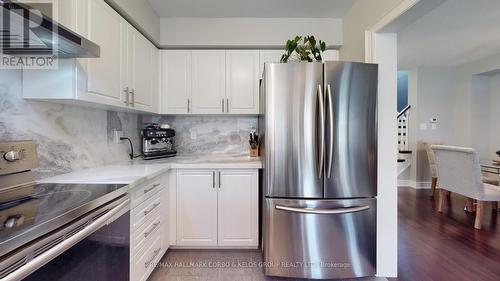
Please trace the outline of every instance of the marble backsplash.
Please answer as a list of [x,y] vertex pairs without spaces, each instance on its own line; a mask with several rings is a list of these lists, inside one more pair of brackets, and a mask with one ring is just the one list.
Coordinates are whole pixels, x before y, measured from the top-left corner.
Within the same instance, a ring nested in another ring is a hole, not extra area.
[[258,121],[257,117],[245,116],[149,116],[144,116],[142,121],[146,122],[167,123],[176,131],[176,148],[178,153],[185,154],[241,154],[245,155],[249,153],[249,146],[248,142],[250,132],[257,129]]
[[141,116],[136,114],[109,111],[84,107],[26,100],[22,99],[22,73],[18,70],[0,70],[0,141],[33,140],[38,144],[39,167],[36,171],[38,179],[88,167],[92,167],[128,160],[129,147],[128,143],[117,144],[113,142],[113,129],[124,131],[124,135],[129,137],[133,140],[137,153],[140,149],[139,130],[141,123]]
[[63,104],[26,100],[22,99],[22,74],[20,70],[0,70],[0,141],[33,140],[38,144],[39,167],[36,171],[37,178],[43,178],[84,168],[99,166],[128,160],[129,146],[128,142],[117,144],[113,142],[113,130],[122,130],[125,136],[130,137],[134,145],[135,154],[140,152],[140,132],[143,122],[165,122],[171,125],[176,131],[176,148],[179,154],[248,154],[248,141],[250,132],[257,128],[257,117],[227,116],[157,116],[111,111]]

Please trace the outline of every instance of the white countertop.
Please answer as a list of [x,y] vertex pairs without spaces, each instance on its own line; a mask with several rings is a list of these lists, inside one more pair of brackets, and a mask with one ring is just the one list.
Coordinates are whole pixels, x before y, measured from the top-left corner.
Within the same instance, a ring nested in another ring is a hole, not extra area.
[[166,172],[171,169],[225,169],[236,168],[259,169],[263,167],[260,158],[238,155],[180,155],[175,157],[151,160],[136,159],[132,161],[122,162],[109,165],[85,169],[40,180],[37,182],[44,183],[77,183],[100,184],[127,184],[131,187],[142,183]]

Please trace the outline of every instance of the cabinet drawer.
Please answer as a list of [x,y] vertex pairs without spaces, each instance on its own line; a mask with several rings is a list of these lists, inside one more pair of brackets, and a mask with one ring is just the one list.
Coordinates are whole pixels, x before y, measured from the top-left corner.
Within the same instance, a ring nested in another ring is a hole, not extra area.
[[131,274],[132,280],[137,281],[143,281],[147,279],[149,275],[154,269],[157,262],[161,259],[162,249],[160,235],[156,235],[152,241],[148,246],[146,251],[136,257],[133,258],[133,262],[131,266]]
[[154,217],[158,215],[163,203],[161,196],[156,196],[147,200],[138,206],[131,210],[131,230],[132,232],[136,230],[147,221]]
[[131,248],[133,256],[137,256],[146,245],[150,245],[151,240],[158,236],[164,223],[161,218],[161,214],[157,214],[157,215],[153,217],[145,223],[140,227],[131,233]]
[[153,180],[139,187],[133,188],[131,192],[132,209],[134,208],[146,200],[159,191],[165,186],[161,182],[161,177]]

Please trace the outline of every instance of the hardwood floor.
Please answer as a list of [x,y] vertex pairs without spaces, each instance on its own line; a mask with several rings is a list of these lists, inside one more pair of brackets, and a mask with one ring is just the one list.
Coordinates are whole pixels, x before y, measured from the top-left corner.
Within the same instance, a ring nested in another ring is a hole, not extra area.
[[437,195],[433,200],[429,196],[429,190],[416,190],[406,187],[400,187],[398,193],[398,278],[393,280],[416,280],[420,281],[429,280],[479,280],[483,281],[492,280],[500,280],[500,229],[498,225],[500,213],[493,211],[490,204],[486,204],[482,230],[473,229],[475,214],[463,212],[466,201],[464,197],[451,193],[451,200],[447,200],[443,215],[437,212]]

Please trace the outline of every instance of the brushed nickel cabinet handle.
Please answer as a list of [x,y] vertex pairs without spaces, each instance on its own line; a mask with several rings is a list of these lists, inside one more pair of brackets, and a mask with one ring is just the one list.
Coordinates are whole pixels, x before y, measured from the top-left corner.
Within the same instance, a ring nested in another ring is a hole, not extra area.
[[190,110],[190,100],[188,97],[187,102],[187,111],[189,114]]
[[145,267],[148,268],[149,266],[155,259],[159,253],[161,249],[162,248],[158,248],[158,249],[154,251],[154,255],[153,256],[149,261],[145,262]]
[[229,98],[227,98],[226,101],[226,112],[229,113]]
[[222,99],[222,112],[223,114],[225,110],[224,99]]
[[147,189],[144,190],[144,193],[147,193],[151,191],[157,187],[161,185],[158,183],[156,184],[154,184],[151,188]]
[[144,216],[148,215],[150,213],[157,207],[161,204],[159,203],[155,203],[151,208],[145,211],[144,212]]
[[130,102],[129,97],[129,89],[127,86],[123,92],[125,93],[125,102],[124,100],[125,105],[129,106]]
[[152,228],[148,231],[144,233],[144,237],[146,238],[159,226],[161,222],[159,221],[155,223],[154,223]]
[[135,107],[135,89],[132,89],[130,93],[131,95],[131,101],[130,103],[132,107]]

